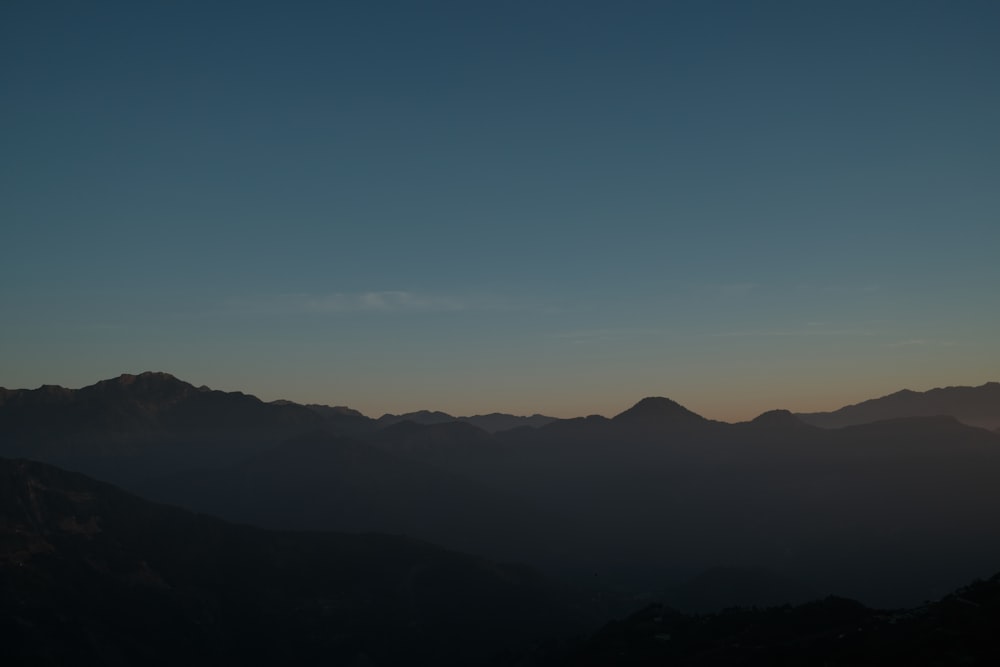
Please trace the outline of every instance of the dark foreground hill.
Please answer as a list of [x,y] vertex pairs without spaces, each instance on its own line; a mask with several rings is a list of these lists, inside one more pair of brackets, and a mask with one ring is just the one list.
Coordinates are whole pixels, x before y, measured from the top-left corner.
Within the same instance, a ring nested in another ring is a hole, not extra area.
[[802,605],[759,609],[731,608],[715,614],[684,615],[661,605],[652,605],[621,621],[611,622],[573,652],[563,665],[567,667],[621,667],[667,665],[683,667],[813,666],[820,665],[831,667],[905,665],[909,666],[1000,665],[1000,573],[986,581],[978,581],[939,600],[916,609],[887,611],[874,610],[849,599],[831,597]]
[[0,459],[0,664],[66,665],[317,664],[360,665],[440,664],[531,664],[545,654],[547,644],[580,629],[580,614],[559,591],[523,568],[503,566],[404,538],[387,536],[265,531],[147,502],[105,484],[40,463]]

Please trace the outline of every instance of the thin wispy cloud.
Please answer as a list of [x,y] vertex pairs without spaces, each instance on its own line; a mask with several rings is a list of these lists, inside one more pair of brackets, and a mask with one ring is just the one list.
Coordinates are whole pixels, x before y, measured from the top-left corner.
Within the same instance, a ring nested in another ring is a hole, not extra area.
[[952,347],[956,345],[956,341],[951,340],[929,339],[921,338],[911,338],[885,343],[886,347],[896,348],[917,347]]
[[399,311],[450,311],[461,310],[466,307],[464,303],[455,298],[439,295],[423,294],[407,291],[394,290],[390,291],[373,291],[354,294],[338,293],[317,296],[313,295],[304,295],[300,297],[300,306],[305,312],[328,313],[362,311],[394,312]]
[[232,310],[253,315],[290,314],[332,314],[345,313],[450,312],[464,310],[474,305],[469,302],[452,296],[422,293],[403,290],[384,290],[360,292],[338,292],[323,294],[297,293],[270,295],[233,300],[230,304]]
[[749,296],[761,291],[760,283],[748,281],[734,281],[722,283],[715,282],[705,283],[692,283],[683,288],[677,288],[681,291],[684,291],[708,298],[737,299]]
[[715,332],[708,335],[715,337],[864,337],[881,335],[880,331],[865,328],[835,327],[830,327],[819,325],[808,325],[803,327],[771,329],[741,330],[722,332]]
[[658,328],[596,328],[594,329],[583,329],[559,332],[554,332],[547,335],[550,338],[576,342],[630,339],[640,337],[661,335],[666,333],[666,330]]
[[808,283],[800,283],[793,288],[799,292],[810,292],[828,294],[871,294],[883,291],[883,287],[878,284],[846,285],[842,284],[832,284],[820,285]]

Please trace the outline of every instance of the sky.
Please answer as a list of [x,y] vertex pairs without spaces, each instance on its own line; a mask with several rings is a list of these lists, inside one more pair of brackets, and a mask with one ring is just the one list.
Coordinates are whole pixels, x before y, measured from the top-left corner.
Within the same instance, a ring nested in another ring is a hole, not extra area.
[[617,413],[646,395],[665,395],[708,417],[735,422],[774,408],[821,411],[899,390],[1000,381],[1000,3],[992,1],[528,2],[57,2],[8,0],[0,5],[0,387],[82,386],[127,372],[166,371],[197,385],[305,402],[348,405],[371,415],[427,408],[463,414],[497,411],[561,416]]

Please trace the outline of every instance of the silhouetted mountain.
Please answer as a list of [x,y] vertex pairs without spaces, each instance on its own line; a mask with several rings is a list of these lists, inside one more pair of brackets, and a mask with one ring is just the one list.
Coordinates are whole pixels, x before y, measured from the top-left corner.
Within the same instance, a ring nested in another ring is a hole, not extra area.
[[116,480],[134,479],[141,472],[222,462],[247,455],[295,434],[321,428],[324,420],[311,410],[295,404],[265,403],[247,394],[197,388],[166,373],[145,372],[139,375],[124,375],[76,390],[47,386],[34,390],[5,390],[0,399],[0,455],[28,457],[53,462]]
[[706,419],[669,399],[661,397],[649,397],[641,400],[630,408],[616,415],[610,420],[612,429],[618,438],[635,441],[676,437],[686,433],[706,432],[724,424]]
[[490,413],[490,414],[461,417],[460,420],[492,433],[526,427],[533,428],[539,428],[558,419],[536,413],[530,416],[519,416],[503,413]]
[[823,597],[818,591],[792,578],[759,568],[754,569],[725,567],[717,567],[705,571],[675,587],[656,594],[656,598],[671,608],[690,613],[706,613],[734,607],[771,607],[789,604],[800,604]]
[[77,390],[46,386],[36,390],[5,390],[0,406],[0,429],[8,441],[24,439],[36,442],[42,437],[59,440],[56,444],[76,445],[88,438],[114,439],[121,434],[191,435],[227,431],[281,431],[289,426],[304,424],[315,426],[319,421],[309,410],[294,404],[269,404],[239,392],[229,393],[194,387],[165,373],[146,372],[139,375],[124,375]]
[[443,412],[422,410],[398,415],[392,414],[384,414],[375,421],[381,426],[387,426],[401,422],[407,421],[423,425],[444,423],[456,421],[458,418]]
[[787,410],[780,410],[773,410],[763,413],[749,422],[756,427],[764,428],[787,429],[800,429],[807,424]]
[[696,423],[706,421],[702,417],[673,401],[662,397],[648,397],[641,400],[630,408],[620,413],[612,419],[617,422],[640,423],[647,425],[662,423],[680,423],[691,422]]
[[[5,392],[0,426],[37,425],[38,437],[16,441],[25,456],[51,460],[80,443],[133,489],[158,499],[269,527],[401,532],[463,550],[530,563],[548,572],[592,578],[604,587],[639,593],[668,588],[713,565],[778,572],[822,592],[856,597],[870,604],[899,605],[935,597],[1000,562],[1000,493],[1000,436],[945,417],[904,418],[838,429],[812,427],[783,411],[767,413],[748,423],[728,424],[707,420],[667,399],[646,399],[611,420],[601,416],[553,421],[539,428],[519,428],[491,434],[459,420],[426,425],[408,421],[369,430],[372,422],[346,413],[361,429],[351,438],[332,436],[324,417],[302,406],[263,404],[253,398],[168,384],[164,390],[150,394],[119,386],[114,398],[95,402],[97,415],[129,415],[119,430],[92,427],[85,410],[66,412],[84,390],[37,389],[37,404],[22,412]],[[243,428],[244,419],[203,419],[202,424],[233,424],[233,428],[183,430],[173,425],[171,406],[202,405],[200,397],[247,408],[247,422],[267,425],[279,409],[308,418],[287,420],[290,428]],[[45,429],[66,430],[63,441]]]
[[359,411],[345,406],[330,406],[315,404],[306,404],[307,407],[325,414],[334,414],[352,417],[370,419]]
[[750,441],[765,440],[773,445],[777,443],[806,442],[823,438],[820,427],[808,424],[787,410],[772,410],[762,414],[750,421],[738,423],[728,427],[732,431],[741,433],[740,437]]
[[879,398],[844,407],[832,412],[803,413],[796,415],[805,422],[826,428],[836,428],[869,422],[903,417],[949,415],[969,425],[990,429],[1000,429],[1000,382],[990,382],[977,387],[954,387],[938,388],[923,392],[904,390]]
[[734,608],[720,613],[696,616],[682,614],[661,605],[651,605],[622,621],[611,622],[580,647],[562,664],[579,667],[671,665],[717,667],[788,665],[827,665],[832,667],[902,665],[936,666],[1000,664],[1000,574],[986,581],[978,581],[923,607],[907,610],[882,611],[869,609],[854,600],[832,597],[792,607],[786,606],[763,609]]
[[440,411],[428,411],[424,410],[400,415],[386,414],[376,420],[379,425],[386,426],[406,421],[427,425],[439,424],[458,421],[470,424],[490,433],[524,427],[538,428],[557,420],[554,418],[536,414],[529,417],[518,416],[502,413],[456,417]]
[[77,665],[304,664],[396,665],[409,664],[533,664],[545,646],[582,625],[564,590],[551,587],[524,568],[504,566],[399,537],[324,533],[268,532],[145,502],[106,484],[39,463],[0,459],[0,652],[5,664]]
[[370,433],[377,429],[379,425],[376,421],[364,415],[360,412],[344,406],[329,406],[314,404],[309,404],[305,406],[322,417],[324,428],[329,432],[341,435],[355,436]]

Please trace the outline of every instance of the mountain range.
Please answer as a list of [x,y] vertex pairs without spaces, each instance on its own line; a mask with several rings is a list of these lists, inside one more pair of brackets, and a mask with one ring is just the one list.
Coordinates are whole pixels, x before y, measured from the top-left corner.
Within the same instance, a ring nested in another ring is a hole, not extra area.
[[[844,594],[877,604],[908,604],[939,595],[1000,563],[1000,499],[993,488],[1000,472],[1000,436],[944,416],[906,417],[835,429],[819,428],[786,411],[771,411],[749,422],[732,424],[705,419],[669,399],[651,396],[612,418],[592,416],[492,432],[462,420],[373,420],[347,408],[261,402],[252,396],[197,388],[163,373],[120,376],[76,391],[52,387],[0,391],[0,454],[50,462],[112,481],[145,497],[269,529],[372,531],[405,535],[492,558],[529,563],[550,575],[599,582],[603,587],[641,596],[676,587],[714,567],[768,573],[817,592]],[[993,390],[991,383],[970,393]]]
[[[1000,565],[1000,493],[1000,434],[990,429],[997,385],[900,393],[829,413],[800,415],[777,409],[736,424],[708,420],[670,399],[649,396],[617,415],[559,419],[492,414],[460,419],[431,411],[373,419],[345,406],[301,405],[193,386],[163,372],[109,379],[81,389],[0,390],[0,456],[21,458],[0,461],[1,640],[14,662],[96,664],[176,664],[194,653],[207,662],[317,661],[317,657],[352,664],[526,664],[544,661],[571,636],[630,601],[701,613],[733,606],[768,606],[836,594],[881,607],[913,606],[942,595]],[[741,616],[705,621],[673,611],[671,631],[641,619],[641,634],[654,625],[653,653],[663,653],[658,635],[687,636],[692,625],[715,628],[712,642],[690,646],[742,655],[727,627],[786,627],[775,616]],[[604,630],[583,652],[580,664],[602,664],[608,646],[621,647],[618,630]],[[884,629],[882,617],[853,602],[865,624]],[[54,464],[122,485],[127,491],[28,459]],[[827,638],[842,622],[831,621],[813,633]],[[808,642],[805,656],[832,656]]]

